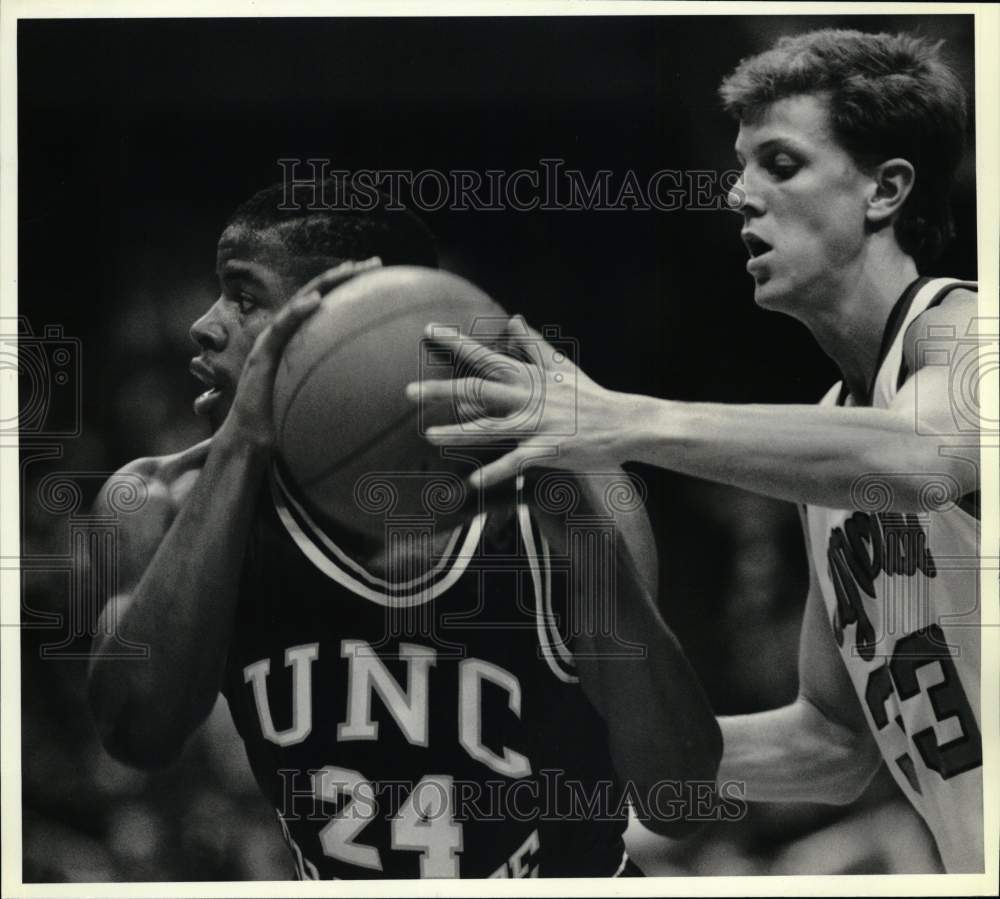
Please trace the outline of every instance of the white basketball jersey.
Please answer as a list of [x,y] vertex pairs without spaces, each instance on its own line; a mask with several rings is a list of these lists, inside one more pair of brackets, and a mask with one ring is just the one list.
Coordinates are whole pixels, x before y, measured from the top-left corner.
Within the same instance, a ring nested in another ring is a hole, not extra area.
[[[946,494],[939,488],[947,475],[927,478],[928,511],[905,513],[887,512],[894,475],[879,474],[857,484],[858,511],[807,506],[809,547],[835,639],[885,761],[900,787],[931,829],[948,872],[983,872],[984,867],[980,708],[979,518],[957,504],[934,502]],[[958,285],[975,289],[975,285],[946,278],[917,283],[900,301],[913,298],[876,374],[870,406],[888,408],[904,380],[903,335],[917,316]],[[839,382],[820,403],[837,406],[844,392]],[[858,405],[849,394],[841,404]]]

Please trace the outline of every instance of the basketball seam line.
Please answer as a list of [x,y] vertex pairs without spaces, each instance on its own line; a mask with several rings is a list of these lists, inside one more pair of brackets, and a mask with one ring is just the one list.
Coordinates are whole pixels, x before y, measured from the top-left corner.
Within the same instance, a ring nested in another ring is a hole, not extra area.
[[408,419],[415,418],[418,410],[409,410],[401,416],[391,422],[384,428],[351,452],[308,478],[298,485],[303,489],[307,489],[327,477],[335,473],[340,469],[347,466],[357,458],[369,450],[389,433],[406,423]]
[[[389,321],[401,317],[398,309],[394,309],[389,313],[363,325],[343,335],[314,361],[300,377],[288,400],[278,429],[279,439],[283,441],[285,428],[288,417],[300,392],[305,386],[311,374],[345,343],[353,339],[364,332],[372,330]],[[435,306],[440,298],[436,298],[421,305],[412,307],[408,312],[415,313]]]

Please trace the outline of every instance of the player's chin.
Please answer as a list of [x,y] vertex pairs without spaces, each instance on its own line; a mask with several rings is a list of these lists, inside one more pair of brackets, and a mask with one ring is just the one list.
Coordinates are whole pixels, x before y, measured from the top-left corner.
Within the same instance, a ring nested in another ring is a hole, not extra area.
[[770,273],[755,280],[754,298],[755,302],[760,308],[771,311],[785,312],[791,300],[790,291],[780,278],[776,278]]
[[199,395],[193,402],[192,407],[195,414],[208,420],[213,432],[217,430],[225,419],[232,402],[232,398],[227,389],[220,387],[213,387]]

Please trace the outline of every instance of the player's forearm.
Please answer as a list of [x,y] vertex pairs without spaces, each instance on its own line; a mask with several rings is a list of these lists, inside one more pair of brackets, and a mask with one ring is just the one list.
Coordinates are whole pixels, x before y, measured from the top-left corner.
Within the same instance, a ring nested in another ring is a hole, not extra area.
[[808,702],[801,699],[788,706],[766,712],[719,718],[725,746],[718,776],[720,783],[737,782],[745,785],[745,798],[750,801],[799,801],[843,805],[856,799],[868,784],[879,764],[879,757],[869,735],[855,733],[843,726],[830,721]]
[[91,699],[100,729],[109,747],[135,762],[152,764],[169,759],[212,707],[218,692],[229,645],[241,569],[255,501],[266,459],[261,451],[220,431],[216,436],[202,472],[134,591],[119,606],[118,620],[112,623],[115,633],[128,642],[149,647],[148,659],[118,659],[98,656],[91,673]]
[[[617,749],[623,775],[648,783],[664,780],[709,780],[714,779],[721,749],[719,729],[700,683],[675,638],[661,627],[636,629],[624,627],[615,635],[578,637],[574,642],[574,654],[581,679],[588,690],[608,726],[613,748]],[[644,657],[622,657],[638,650],[644,651]]]
[[865,408],[851,409],[796,405],[747,405],[690,403],[644,398],[624,438],[626,446],[619,452],[626,460],[647,463],[794,502],[837,508],[856,508],[865,486],[880,477],[890,485],[890,508],[895,511],[923,511],[928,483],[943,472],[951,476],[944,485],[954,484],[955,502],[975,484],[962,482],[974,474],[974,469],[938,454],[937,442],[916,433],[914,423],[895,411]]
[[[607,477],[583,476],[574,481],[582,493],[580,510],[591,510],[603,521],[615,520],[613,538],[602,531],[593,538],[569,540],[570,563],[576,571],[575,588],[570,598],[573,620],[580,625],[574,628],[573,648],[585,689],[609,726],[612,745],[633,776],[651,783],[663,779],[713,779],[721,750],[718,727],[703,690],[678,641],[666,625],[652,599],[658,591],[656,542],[646,510],[610,501]],[[622,488],[631,481],[619,470]],[[685,728],[676,728],[676,720],[685,720]]]
[[689,810],[678,805],[670,807],[669,797],[687,797],[687,784],[694,781],[714,782],[722,749],[720,731],[700,683],[677,642],[646,598],[626,597],[614,607],[614,630],[610,633],[593,632],[575,636],[572,649],[583,688],[608,727],[610,745],[616,770],[622,779],[632,783],[644,800],[660,795],[660,808],[672,809],[672,815],[662,820],[643,820],[646,825],[657,832],[678,836],[691,831]]

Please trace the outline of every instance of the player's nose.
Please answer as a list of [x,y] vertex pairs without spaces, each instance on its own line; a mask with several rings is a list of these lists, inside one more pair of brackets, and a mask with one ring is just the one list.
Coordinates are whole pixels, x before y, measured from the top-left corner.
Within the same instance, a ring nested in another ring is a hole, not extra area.
[[207,350],[220,351],[226,346],[226,331],[218,315],[218,308],[221,300],[217,300],[206,312],[191,325],[189,332],[191,339],[203,349]]
[[764,209],[764,202],[759,192],[752,190],[745,174],[741,174],[729,190],[727,197],[727,203],[730,210],[741,214],[746,218],[762,215]]

